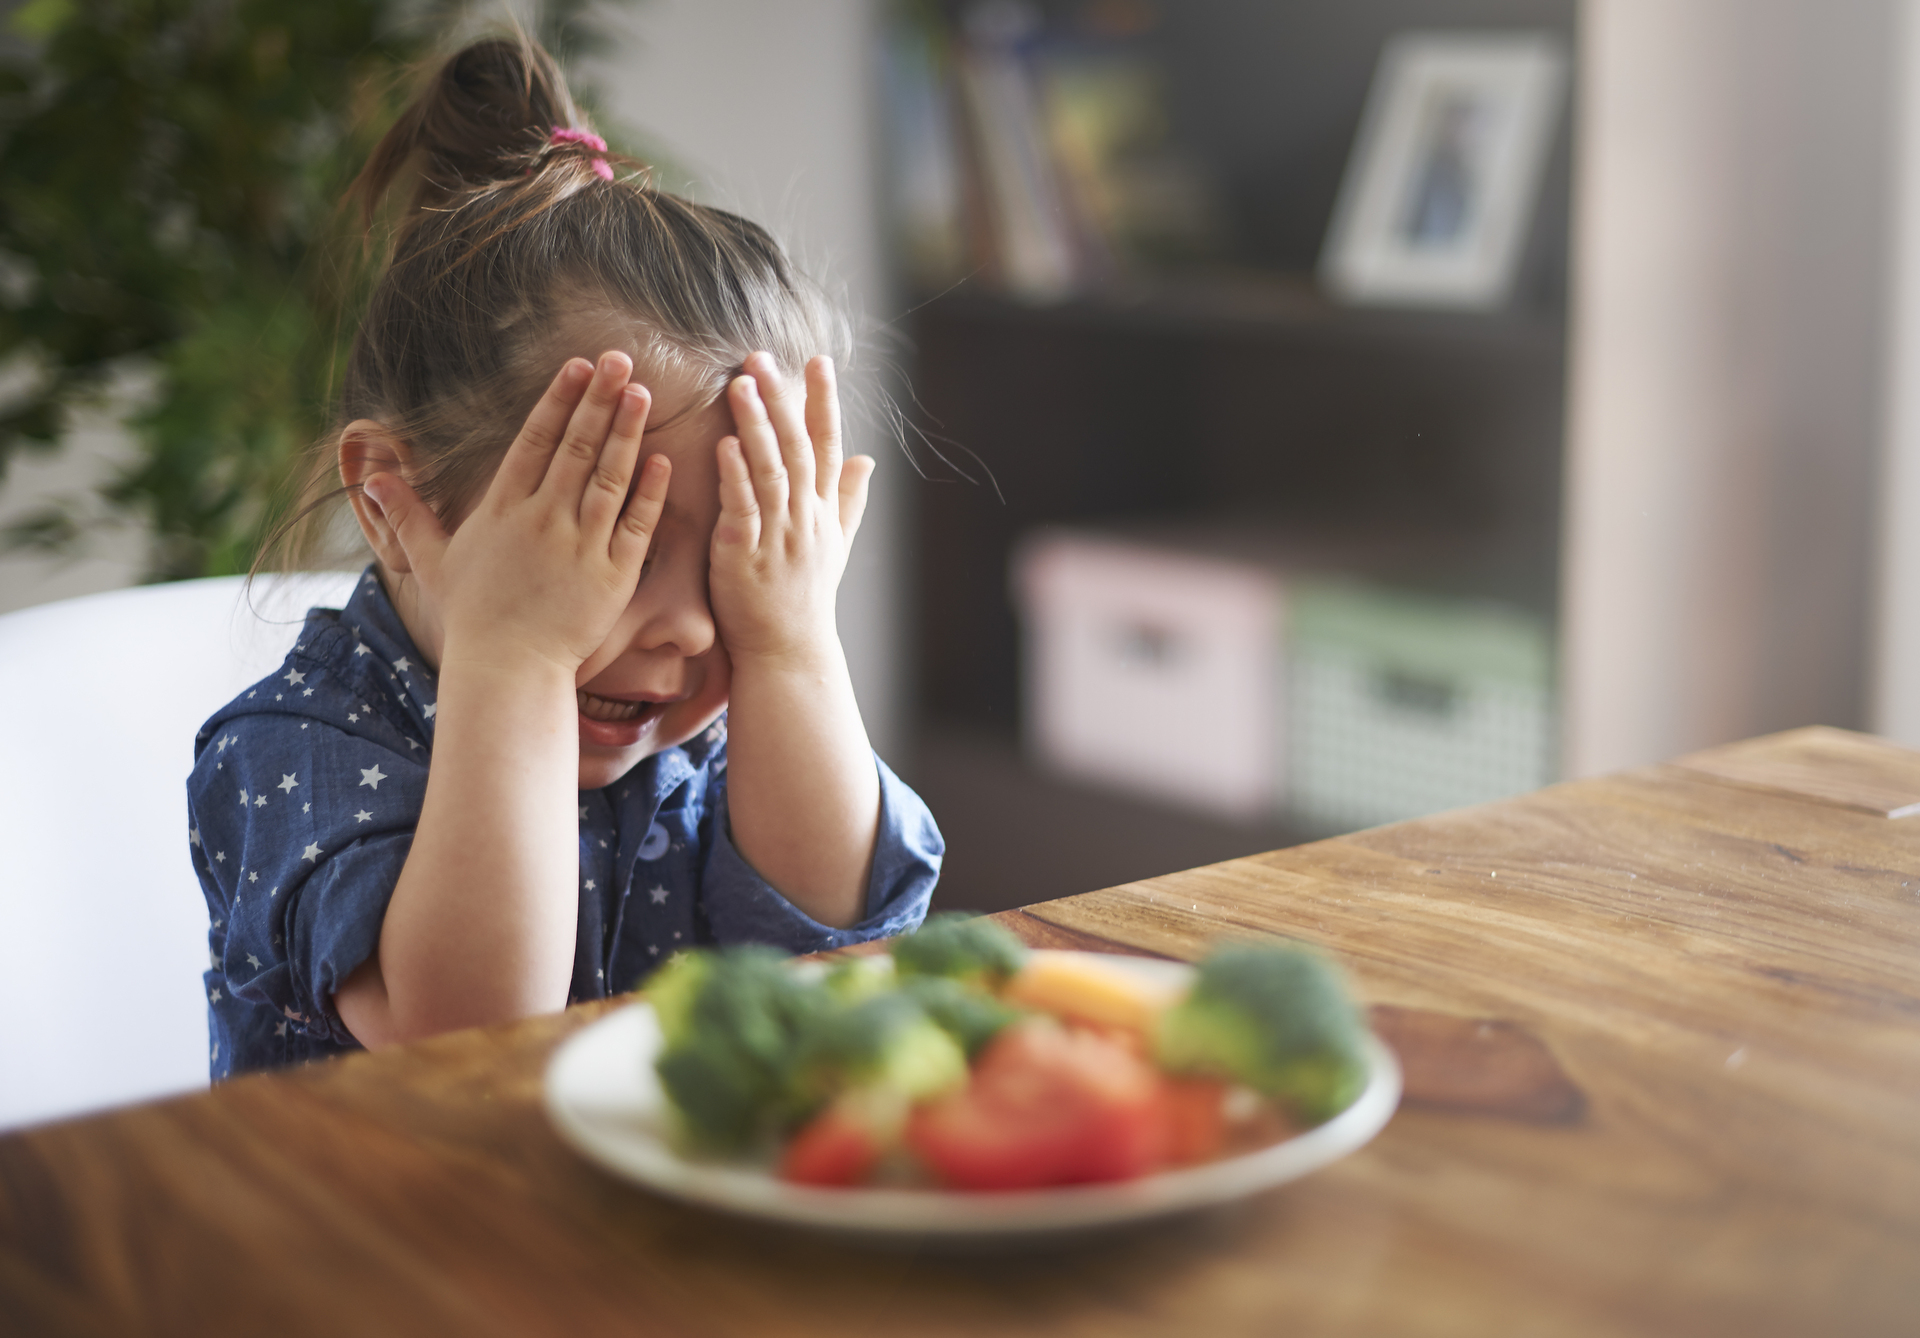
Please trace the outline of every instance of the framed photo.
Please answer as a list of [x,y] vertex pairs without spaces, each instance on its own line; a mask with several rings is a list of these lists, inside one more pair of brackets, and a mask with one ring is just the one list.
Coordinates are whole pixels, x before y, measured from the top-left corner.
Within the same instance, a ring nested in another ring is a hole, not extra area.
[[1490,309],[1506,301],[1525,242],[1541,174],[1564,96],[1568,60],[1562,43],[1550,33],[1404,33],[1384,47],[1322,254],[1322,281],[1343,300],[1368,303]]

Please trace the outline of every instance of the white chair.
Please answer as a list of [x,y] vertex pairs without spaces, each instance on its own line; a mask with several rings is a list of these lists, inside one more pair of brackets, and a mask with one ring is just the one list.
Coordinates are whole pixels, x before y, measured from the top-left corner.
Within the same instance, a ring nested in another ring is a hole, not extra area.
[[196,732],[212,711],[279,664],[310,605],[338,607],[353,590],[352,573],[261,578],[244,600],[242,578],[218,578],[117,591],[0,615],[0,1129],[207,1085],[206,1003],[200,975],[208,960],[206,907],[188,858],[185,786]]

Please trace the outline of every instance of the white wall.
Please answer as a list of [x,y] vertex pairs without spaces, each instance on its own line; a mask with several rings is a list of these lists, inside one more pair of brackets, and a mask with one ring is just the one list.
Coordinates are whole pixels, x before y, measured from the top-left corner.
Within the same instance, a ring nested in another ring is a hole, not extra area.
[[1881,410],[1888,151],[1896,0],[1589,0],[1583,11],[1564,607],[1567,772],[1576,776],[1649,762],[1719,741],[1805,723],[1863,724]]
[[1920,747],[1920,0],[1899,0],[1899,27],[1894,47],[1898,93],[1891,159],[1894,206],[1890,257],[1887,380],[1887,430],[1881,500],[1872,721],[1875,730],[1910,746]]
[[[643,0],[605,11],[621,42],[619,53],[596,71],[610,116],[662,148],[675,168],[690,175],[695,198],[735,210],[770,228],[816,278],[844,291],[858,326],[889,315],[874,196],[875,127],[871,110],[872,0]],[[840,626],[869,732],[883,755],[898,752],[906,726],[900,607],[906,582],[904,516],[909,463],[874,426],[855,434],[849,448],[878,457],[874,493],[840,596]],[[851,396],[872,396],[882,384],[872,355],[848,379]]]

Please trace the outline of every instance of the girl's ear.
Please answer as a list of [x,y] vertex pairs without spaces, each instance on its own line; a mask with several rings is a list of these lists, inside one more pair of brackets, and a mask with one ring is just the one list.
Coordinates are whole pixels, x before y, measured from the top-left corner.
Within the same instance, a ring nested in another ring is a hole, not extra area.
[[411,455],[407,444],[377,422],[360,418],[343,429],[338,447],[340,476],[348,491],[355,516],[370,547],[386,570],[397,573],[409,572],[410,564],[394,528],[378,503],[364,491],[364,484],[373,475],[388,471],[410,481]]

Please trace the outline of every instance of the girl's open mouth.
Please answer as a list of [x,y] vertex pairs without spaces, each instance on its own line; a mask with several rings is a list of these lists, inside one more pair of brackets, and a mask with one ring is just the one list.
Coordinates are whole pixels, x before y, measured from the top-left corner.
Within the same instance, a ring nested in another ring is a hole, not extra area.
[[580,737],[583,745],[620,749],[637,745],[672,702],[652,701],[632,701],[606,697],[576,688]]
[[624,723],[638,720],[660,703],[645,701],[629,701],[603,697],[582,689],[576,689],[578,708],[581,714],[588,719],[609,723]]

